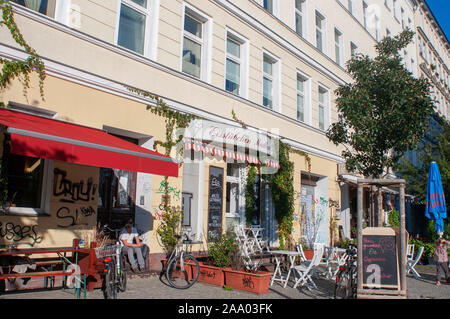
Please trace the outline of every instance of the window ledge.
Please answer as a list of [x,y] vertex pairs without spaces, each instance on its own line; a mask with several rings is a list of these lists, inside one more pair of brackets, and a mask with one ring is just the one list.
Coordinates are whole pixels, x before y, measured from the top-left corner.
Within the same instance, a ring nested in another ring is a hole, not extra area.
[[50,216],[50,214],[45,211],[41,209],[36,208],[18,207],[8,207],[6,208],[2,208],[0,209],[0,213],[1,215],[14,216],[24,216],[29,217],[46,216]]

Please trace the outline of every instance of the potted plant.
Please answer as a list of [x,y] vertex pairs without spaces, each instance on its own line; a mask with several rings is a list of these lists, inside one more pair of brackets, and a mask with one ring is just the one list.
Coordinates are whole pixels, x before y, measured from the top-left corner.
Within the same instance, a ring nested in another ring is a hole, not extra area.
[[[247,270],[243,267],[242,256],[239,249],[239,246],[233,233],[227,232],[212,242],[209,247],[209,265],[200,265],[200,272],[199,281],[210,280],[213,276],[211,275],[206,279],[208,272],[219,270],[223,276],[223,281],[221,285],[235,289],[247,291],[259,294],[267,293],[271,276],[271,273],[262,271],[251,271]],[[204,267],[204,273],[202,278],[202,267]],[[221,276],[218,273],[216,277]]]

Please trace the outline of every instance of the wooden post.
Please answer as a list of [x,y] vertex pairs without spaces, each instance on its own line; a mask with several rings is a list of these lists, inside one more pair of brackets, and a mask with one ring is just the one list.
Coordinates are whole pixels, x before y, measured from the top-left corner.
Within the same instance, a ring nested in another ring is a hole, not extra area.
[[363,186],[358,183],[357,194],[357,252],[358,250],[357,257],[357,289],[362,291],[363,287],[363,277],[362,275],[363,271],[362,267],[363,263],[362,249],[363,249],[362,241],[363,219]]
[[383,204],[382,189],[380,186],[378,189],[378,213],[377,222],[378,220],[377,226],[379,227],[383,227]]
[[405,229],[405,183],[401,183],[400,186],[400,243],[400,272],[401,290],[406,293],[407,289],[406,284],[406,246],[407,248]]

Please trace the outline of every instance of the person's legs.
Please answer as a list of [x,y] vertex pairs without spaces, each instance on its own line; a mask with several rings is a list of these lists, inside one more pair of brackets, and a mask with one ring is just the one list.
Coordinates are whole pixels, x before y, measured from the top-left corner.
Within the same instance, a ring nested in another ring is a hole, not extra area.
[[138,270],[137,269],[137,265],[136,260],[134,257],[134,251],[133,247],[129,247],[125,246],[123,247],[128,257],[128,259],[130,263],[133,270],[134,271]]
[[444,263],[436,262],[436,284],[438,285],[440,284],[441,276],[441,272],[443,268],[442,265]]
[[[134,249],[134,253],[136,254],[139,265],[139,268],[142,270],[144,270],[145,266],[145,262],[142,255],[141,247],[133,247]],[[136,264],[136,261],[133,262]],[[134,256],[133,257],[134,259]]]

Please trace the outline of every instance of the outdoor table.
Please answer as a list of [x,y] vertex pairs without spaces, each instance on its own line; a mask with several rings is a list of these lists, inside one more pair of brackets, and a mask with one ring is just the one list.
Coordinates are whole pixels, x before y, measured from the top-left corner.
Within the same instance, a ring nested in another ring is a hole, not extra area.
[[263,249],[261,245],[261,242],[260,233],[265,229],[261,227],[248,227],[250,228],[245,228],[245,230],[251,239],[254,245],[256,245],[257,249],[262,252]]
[[[40,248],[17,248],[5,250],[6,249],[0,250],[0,257],[11,256],[24,256],[28,257],[32,255],[43,254],[56,254],[63,264],[63,268],[65,269],[67,264],[75,266],[75,268],[79,269],[78,265],[78,261],[79,253],[89,254],[89,249],[81,248],[77,246],[72,246],[70,247],[62,247]],[[21,273],[26,271],[25,267],[20,267],[16,268],[16,265],[12,265],[17,271],[18,269],[17,273]],[[73,262],[69,260],[67,254],[72,253]],[[84,293],[86,296],[86,281],[84,278]],[[50,271],[46,277],[52,277],[52,272]],[[33,273],[25,273],[33,278]],[[82,276],[81,271],[75,275]],[[5,277],[9,275],[13,276],[15,275],[9,274],[3,274]],[[77,286],[78,294],[80,293],[80,289]],[[30,268],[31,264],[25,264]],[[35,275],[39,275],[40,277],[40,273],[35,273]]]
[[[297,251],[276,250],[274,251],[270,251],[270,253],[274,255],[276,263],[276,265],[271,281],[271,287],[276,279],[276,281],[284,282],[284,288],[286,288],[292,269],[295,267],[295,260],[297,256],[300,257],[301,253]],[[286,276],[286,278],[283,278],[281,271],[281,260],[283,256],[288,257],[289,257],[289,267],[288,272]]]

